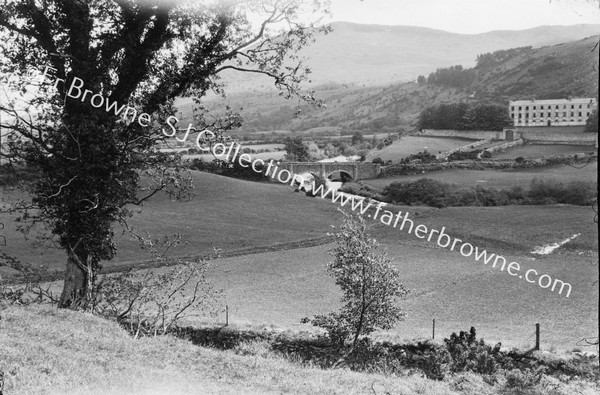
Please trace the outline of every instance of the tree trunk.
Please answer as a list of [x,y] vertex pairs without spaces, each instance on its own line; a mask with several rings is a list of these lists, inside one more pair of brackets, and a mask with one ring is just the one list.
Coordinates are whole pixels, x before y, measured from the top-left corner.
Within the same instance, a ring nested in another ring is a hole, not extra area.
[[82,262],[82,261],[73,250],[69,251],[62,294],[61,295],[59,304],[59,308],[68,308],[78,304],[87,296],[89,280],[87,267]]

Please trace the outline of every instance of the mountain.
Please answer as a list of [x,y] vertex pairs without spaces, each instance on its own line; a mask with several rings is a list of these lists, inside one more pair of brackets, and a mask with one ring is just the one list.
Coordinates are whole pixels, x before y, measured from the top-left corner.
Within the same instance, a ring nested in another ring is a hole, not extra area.
[[[420,84],[413,82],[390,84],[383,86],[363,86],[330,84],[317,90],[317,96],[325,100],[327,108],[317,109],[305,104],[300,105],[300,116],[296,116],[297,100],[284,101],[275,91],[262,91],[256,88],[249,92],[230,95],[226,102],[234,108],[244,108],[241,112],[245,120],[242,132],[267,131],[277,130],[312,131],[316,134],[329,133],[351,133],[355,130],[380,133],[413,130],[421,110],[429,105],[447,102],[467,101],[484,102],[508,105],[509,100],[533,98],[542,99],[574,97],[596,97],[598,92],[598,49],[593,50],[598,38],[590,37],[582,40],[539,48],[524,48],[503,52],[498,61],[485,68],[476,67],[477,80],[467,87],[456,88],[440,86],[432,83]],[[191,103],[182,100],[178,104],[179,109],[188,118],[191,113]],[[224,103],[210,100],[207,105],[214,109],[222,108]]]
[[[541,47],[577,40],[600,34],[600,25],[544,26],[524,30],[512,31],[503,30],[477,34],[459,34],[422,27],[403,26],[366,25],[343,22],[332,23],[333,32],[316,38],[316,42],[303,50],[300,54],[307,58],[307,64],[313,71],[311,78],[314,86],[325,84],[384,85],[388,83],[415,80],[419,74],[427,74],[439,67],[461,64],[466,67],[474,66],[478,54],[504,49],[526,46]],[[273,87],[271,82],[258,76],[250,76],[234,72],[224,75],[231,91],[244,91]]]

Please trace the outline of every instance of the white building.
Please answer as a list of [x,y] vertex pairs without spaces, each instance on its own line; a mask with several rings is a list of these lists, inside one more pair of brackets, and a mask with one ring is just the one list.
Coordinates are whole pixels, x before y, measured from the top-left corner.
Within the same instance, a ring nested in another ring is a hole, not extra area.
[[597,106],[597,102],[595,98],[574,98],[570,99],[536,100],[521,100],[509,102],[509,110],[514,126],[570,126],[585,125],[589,116]]

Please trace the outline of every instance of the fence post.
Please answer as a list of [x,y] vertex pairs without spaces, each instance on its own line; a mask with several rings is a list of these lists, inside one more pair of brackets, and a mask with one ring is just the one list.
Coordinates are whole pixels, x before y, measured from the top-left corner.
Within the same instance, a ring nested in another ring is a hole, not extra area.
[[540,324],[538,323],[536,323],[536,335],[535,350],[540,350]]
[[228,322],[229,312],[228,305],[226,305],[226,322],[225,326],[228,326]]
[[435,339],[435,319],[433,319],[433,334],[432,338]]

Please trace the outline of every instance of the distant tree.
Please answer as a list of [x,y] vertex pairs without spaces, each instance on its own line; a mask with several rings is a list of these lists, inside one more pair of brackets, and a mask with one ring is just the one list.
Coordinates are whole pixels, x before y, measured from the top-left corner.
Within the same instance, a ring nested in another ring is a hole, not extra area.
[[598,133],[598,108],[596,108],[590,115],[587,120],[586,123],[585,127],[584,132],[593,133]]
[[512,125],[512,121],[505,106],[489,104],[469,104],[462,102],[461,103],[443,104],[427,107],[420,113],[418,124],[418,129],[440,129],[463,130],[488,130],[492,131],[501,130],[505,127]]
[[367,234],[364,218],[343,212],[345,218],[343,225],[335,235],[337,246],[332,252],[335,259],[328,266],[327,270],[335,279],[343,294],[342,300],[344,304],[339,312],[315,316],[312,320],[304,319],[303,321],[325,329],[333,342],[340,344],[351,341],[351,351],[355,348],[360,336],[369,334],[378,329],[386,330],[392,328],[405,314],[397,304],[398,299],[409,293],[400,280],[400,272],[390,264],[391,260],[384,254],[375,254],[378,243]]
[[510,117],[506,106],[494,105],[480,104],[478,105],[472,106],[468,109],[458,127],[459,130],[477,130],[500,131],[504,128],[512,125],[513,123]]
[[428,85],[429,84],[448,87],[463,88],[467,88],[477,81],[478,77],[478,70],[470,68],[465,70],[461,64],[447,68],[438,68],[435,72],[430,74],[427,80]]
[[419,75],[417,79],[417,83],[420,85],[423,85],[427,83],[427,78],[423,75]]
[[284,150],[286,151],[285,160],[292,161],[304,162],[308,162],[310,159],[309,151],[307,145],[303,141],[301,137],[287,137],[284,142]]
[[490,53],[479,54],[476,59],[476,64],[475,68],[482,71],[486,71],[498,65],[507,61],[512,58],[522,54],[526,54],[532,50],[532,46],[523,47],[513,48],[505,50],[500,50]]
[[353,134],[352,138],[351,143],[353,146],[360,144],[364,142],[364,138],[362,134],[358,131],[357,131]]

